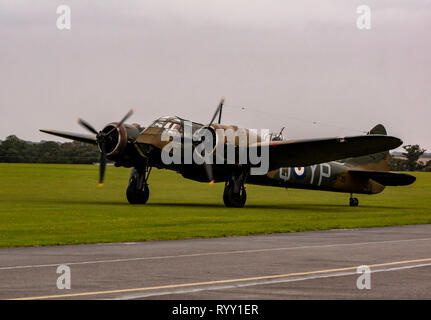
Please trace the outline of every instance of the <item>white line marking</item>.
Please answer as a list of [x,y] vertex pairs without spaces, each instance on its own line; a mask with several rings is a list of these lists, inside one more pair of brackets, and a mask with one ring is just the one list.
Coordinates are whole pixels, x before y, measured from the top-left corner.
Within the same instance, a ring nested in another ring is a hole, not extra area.
[[[93,295],[119,294],[123,293],[140,292],[154,292],[157,290],[161,290],[185,288],[205,287],[217,285],[222,285],[240,283],[250,283],[258,281],[266,281],[274,279],[283,279],[290,278],[290,279],[304,276],[320,274],[331,274],[348,271],[357,271],[358,266],[351,266],[349,267],[335,268],[329,269],[299,272],[285,274],[267,275],[233,279],[215,280],[199,282],[159,285],[159,286],[136,288],[120,289],[100,291],[90,292],[84,292],[67,294],[53,295],[34,297],[15,298],[12,300],[34,300],[73,297],[79,297]],[[421,259],[388,262],[368,265],[369,268],[386,267],[396,265],[411,265],[414,263],[423,263],[431,261],[431,258],[423,258]]]
[[[186,289],[163,292],[158,292],[143,294],[129,295],[107,300],[128,300],[144,298],[156,296],[172,295],[179,294],[186,294],[200,292],[204,291],[221,290],[233,289],[238,288],[254,286],[274,284],[293,282],[326,278],[341,277],[345,276],[358,275],[355,270],[348,272],[338,272],[333,274],[325,275],[316,275],[305,277],[289,279],[277,279],[246,283],[241,283],[228,285],[204,287],[191,289]],[[431,262],[426,264],[421,264],[408,266],[396,267],[384,269],[371,270],[371,273],[398,271],[406,269],[410,269],[431,266]]]
[[378,244],[397,243],[419,241],[429,241],[431,238],[421,238],[417,239],[390,240],[370,242],[348,243],[309,246],[289,247],[244,250],[230,251],[212,252],[189,254],[176,255],[129,258],[119,259],[99,260],[75,262],[64,262],[48,264],[32,265],[10,266],[0,267],[0,270],[7,270],[18,269],[33,268],[52,267],[56,267],[61,264],[68,265],[83,265],[90,264],[109,263],[126,262],[146,260],[157,260],[164,259],[183,258],[218,255],[252,253],[265,252],[280,251],[304,249],[325,248],[345,246],[354,246]]

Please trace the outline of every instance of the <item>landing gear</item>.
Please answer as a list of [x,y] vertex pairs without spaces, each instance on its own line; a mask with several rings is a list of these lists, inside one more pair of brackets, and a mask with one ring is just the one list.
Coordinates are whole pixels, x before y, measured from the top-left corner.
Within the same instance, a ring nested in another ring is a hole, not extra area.
[[246,171],[243,171],[238,174],[233,173],[227,182],[226,180],[223,196],[223,200],[226,207],[234,207],[239,208],[244,207],[247,198],[246,191],[244,185],[245,180],[248,175]]
[[150,166],[149,170],[146,166],[145,168],[133,168],[130,175],[129,182],[126,192],[127,199],[130,204],[145,204],[149,197],[149,189],[147,181],[152,168]]
[[244,185],[240,186],[239,192],[234,192],[234,188],[232,184],[226,183],[223,195],[223,199],[226,207],[235,207],[240,208],[244,206],[247,198],[246,191]]
[[353,207],[357,207],[359,205],[359,201],[358,199],[353,197],[353,194],[351,194],[350,197],[350,206]]

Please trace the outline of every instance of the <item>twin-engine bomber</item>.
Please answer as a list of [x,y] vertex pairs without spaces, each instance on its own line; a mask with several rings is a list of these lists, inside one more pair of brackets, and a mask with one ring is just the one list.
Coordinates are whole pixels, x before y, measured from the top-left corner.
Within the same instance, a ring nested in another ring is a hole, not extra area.
[[[206,125],[190,121],[177,117],[162,117],[156,120],[149,126],[144,128],[137,124],[126,124],[125,121],[133,114],[133,110],[129,111],[121,121],[109,123],[99,132],[86,121],[79,119],[78,123],[92,133],[84,134],[53,130],[39,130],[45,133],[73,140],[97,145],[101,154],[100,161],[99,186],[103,185],[105,169],[107,160],[113,161],[116,166],[132,167],[126,193],[129,204],[145,204],[149,197],[148,180],[152,167],[177,171],[186,178],[202,182],[225,182],[223,201],[227,207],[244,207],[247,198],[245,184],[249,184],[330,191],[350,193],[350,206],[358,206],[358,200],[353,194],[378,194],[387,186],[409,185],[415,181],[415,177],[408,174],[389,172],[389,150],[399,147],[403,143],[399,138],[388,136],[384,126],[380,124],[371,129],[367,135],[333,138],[294,140],[286,140],[281,135],[260,135],[251,130],[238,128],[237,126],[220,124],[224,101],[224,97],[220,102],[210,122]],[[210,132],[219,149],[234,151],[234,161],[214,161],[217,156],[214,150],[199,150],[198,154],[206,157],[196,157],[204,161],[184,161],[184,155],[181,162],[175,161],[169,163],[163,160],[163,156],[174,157],[175,153],[186,154],[186,150],[191,149],[194,153],[204,139],[192,139],[187,134],[189,130],[193,138],[202,131]],[[250,158],[244,157],[239,161],[242,150],[247,154],[265,154],[266,168],[265,173],[251,174],[258,164]],[[237,134],[234,139],[217,139],[217,132],[228,132]],[[173,138],[179,143],[172,147]],[[246,140],[237,138],[243,134]],[[218,123],[214,122],[218,115]]]

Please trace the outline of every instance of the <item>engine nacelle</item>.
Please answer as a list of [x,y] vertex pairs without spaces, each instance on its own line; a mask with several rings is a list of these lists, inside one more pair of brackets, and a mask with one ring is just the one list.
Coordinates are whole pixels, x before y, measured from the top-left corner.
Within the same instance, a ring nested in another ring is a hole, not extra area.
[[[124,124],[120,125],[117,129],[116,127],[118,123],[116,122],[112,122],[107,125],[103,128],[102,132],[110,134],[105,137],[105,149],[106,155],[112,158],[115,157],[121,156],[124,152],[127,146],[128,142],[134,142],[138,137],[140,132],[135,126]],[[100,145],[99,149],[100,151]]]

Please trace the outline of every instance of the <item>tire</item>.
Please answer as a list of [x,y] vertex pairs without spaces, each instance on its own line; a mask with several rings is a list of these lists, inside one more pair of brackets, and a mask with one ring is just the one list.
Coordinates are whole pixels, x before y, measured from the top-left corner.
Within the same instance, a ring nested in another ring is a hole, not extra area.
[[226,207],[231,207],[240,208],[244,207],[247,198],[246,191],[244,186],[241,186],[240,191],[239,193],[235,193],[233,192],[233,188],[231,184],[227,184],[224,190],[223,196],[223,200]]
[[148,201],[149,197],[149,188],[147,184],[145,184],[143,190],[137,190],[136,187],[137,182],[135,177],[132,177],[127,188],[126,195],[127,199],[130,204],[144,204]]
[[350,198],[350,206],[353,207],[357,207],[359,204],[359,200],[356,198]]

